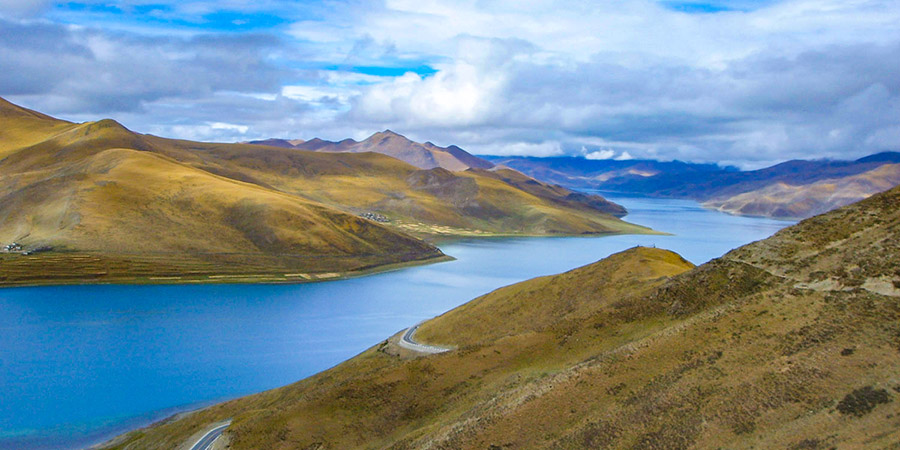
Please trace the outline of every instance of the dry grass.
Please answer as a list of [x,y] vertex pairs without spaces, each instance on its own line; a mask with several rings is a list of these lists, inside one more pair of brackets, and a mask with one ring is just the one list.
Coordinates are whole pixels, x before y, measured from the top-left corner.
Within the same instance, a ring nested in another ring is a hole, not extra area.
[[[211,144],[166,139],[133,133],[112,120],[77,124],[58,120],[0,101],[0,243],[19,242],[29,249],[51,245],[59,253],[47,262],[47,270],[21,275],[28,260],[6,259],[7,283],[62,281],[55,268],[65,268],[68,253],[87,254],[110,261],[129,260],[140,264],[114,263],[117,281],[189,275],[194,271],[214,272],[198,266],[227,262],[243,274],[271,274],[285,271],[320,273],[364,270],[373,266],[442,257],[438,249],[422,240],[446,235],[525,235],[651,232],[575,202],[563,203],[550,191],[538,196],[495,178],[474,173],[453,174],[442,170],[423,171],[381,154],[325,154],[281,148],[240,144]],[[70,280],[96,281],[95,266],[73,264]],[[378,213],[391,219],[384,225],[360,218],[361,213]],[[419,182],[436,174],[435,182]],[[159,260],[158,270],[148,269]],[[177,255],[167,262],[164,255]]]
[[[897,246],[900,188],[864,202],[803,223],[692,270],[677,255],[657,249],[633,249],[580,269],[503,288],[424,324],[416,338],[427,343],[455,345],[455,351],[420,358],[398,349],[389,340],[337,367],[293,385],[215,406],[174,422],[141,431],[124,448],[170,448],[206,425],[229,416],[235,419],[229,433],[233,448],[274,449],[304,448],[369,449],[623,448],[627,449],[750,448],[824,449],[833,448],[890,448],[900,436],[900,293],[867,289],[866,279],[877,278],[900,282]],[[834,275],[837,284],[811,285],[822,271]]]

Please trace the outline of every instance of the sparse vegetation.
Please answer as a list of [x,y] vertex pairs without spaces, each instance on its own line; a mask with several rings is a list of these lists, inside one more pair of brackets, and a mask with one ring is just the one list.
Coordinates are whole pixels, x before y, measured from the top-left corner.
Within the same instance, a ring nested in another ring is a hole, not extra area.
[[651,230],[626,223],[579,199],[564,200],[569,191],[538,184],[543,190],[526,191],[502,180],[476,172],[421,171],[407,163],[379,154],[333,154],[245,144],[211,144],[173,140],[135,133],[112,120],[76,124],[52,118],[0,100],[0,242],[18,244],[16,252],[34,254],[41,248],[41,265],[29,259],[3,258],[0,285],[88,282],[223,282],[233,275],[247,275],[239,281],[298,281],[284,274],[321,274],[358,272],[392,264],[407,264],[444,258],[440,250],[423,240],[443,236],[645,233]]
[[847,415],[852,415],[857,417],[861,417],[871,412],[874,408],[880,404],[888,403],[892,401],[889,393],[884,389],[876,389],[871,386],[866,386],[855,390],[845,396],[837,405],[837,410],[841,413]]
[[[142,431],[126,448],[171,448],[207,424],[232,416],[231,448],[393,448],[486,449],[492,445],[504,448],[689,448],[708,449],[793,448],[797,449],[888,448],[900,439],[900,404],[884,386],[897,390],[900,370],[900,296],[869,279],[896,274],[897,250],[886,251],[880,243],[897,236],[900,210],[881,207],[900,200],[900,188],[799,225],[694,269],[674,253],[638,247],[564,274],[536,279],[497,290],[422,325],[416,339],[432,344],[457,346],[455,351],[423,357],[404,351],[388,341],[332,369],[292,385],[218,405],[181,419]],[[829,282],[847,260],[846,273],[866,278],[862,285],[850,288]],[[851,235],[827,232],[830,227],[844,227],[848,219],[858,224]],[[796,261],[810,262],[799,270]]]

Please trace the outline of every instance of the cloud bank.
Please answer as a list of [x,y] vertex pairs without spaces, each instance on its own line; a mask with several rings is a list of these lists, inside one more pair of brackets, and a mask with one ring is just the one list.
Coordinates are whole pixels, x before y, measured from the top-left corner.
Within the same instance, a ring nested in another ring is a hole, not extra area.
[[127,2],[118,8],[92,2],[57,5],[22,1],[0,2],[0,96],[74,121],[113,116],[135,130],[182,138],[231,141],[268,137],[361,138],[385,128],[443,145],[456,144],[476,153],[651,158],[722,162],[750,168],[790,158],[852,158],[883,150],[900,150],[900,8],[894,0],[693,2],[649,1],[618,2],[389,0],[381,3],[351,1],[296,4],[292,2]]

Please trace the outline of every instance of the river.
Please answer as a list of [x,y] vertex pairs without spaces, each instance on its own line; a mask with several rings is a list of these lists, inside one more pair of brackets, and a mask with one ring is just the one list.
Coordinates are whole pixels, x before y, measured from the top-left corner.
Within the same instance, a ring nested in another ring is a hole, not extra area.
[[563,272],[639,244],[671,249],[698,265],[746,243],[767,237],[790,222],[733,216],[704,209],[693,201],[610,197],[630,209],[626,220],[674,234],[670,236],[638,236],[527,238],[462,240],[441,245],[443,251],[457,260],[345,280],[310,284],[282,285],[122,286],[110,285],[0,289],[0,449],[81,448],[179,411],[288,384],[339,363],[408,326],[441,313],[499,287],[541,275]]

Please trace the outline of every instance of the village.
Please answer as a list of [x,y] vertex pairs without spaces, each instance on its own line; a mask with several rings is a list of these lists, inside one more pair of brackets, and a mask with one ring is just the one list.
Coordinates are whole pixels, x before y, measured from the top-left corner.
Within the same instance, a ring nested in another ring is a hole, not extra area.
[[18,253],[24,256],[30,255],[36,253],[50,251],[53,249],[51,246],[40,246],[29,250],[25,250],[23,246],[16,242],[12,242],[1,248],[2,252],[9,253]]
[[370,212],[367,212],[360,214],[360,217],[376,222],[383,223],[389,223],[390,221],[386,216],[376,213]]

